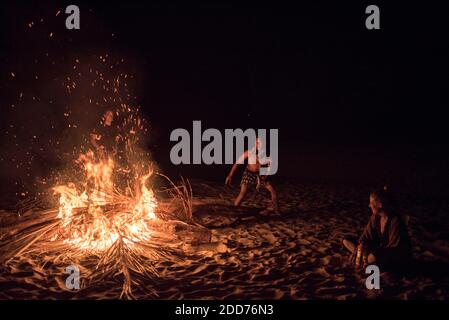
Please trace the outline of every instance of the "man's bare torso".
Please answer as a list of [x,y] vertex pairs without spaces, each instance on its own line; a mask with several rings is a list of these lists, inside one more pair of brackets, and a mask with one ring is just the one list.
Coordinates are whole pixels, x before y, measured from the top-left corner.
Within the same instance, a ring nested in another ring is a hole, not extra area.
[[[248,163],[246,167],[247,169],[248,170],[254,173],[258,173],[260,169],[261,165],[259,159],[259,157],[254,151],[250,150],[246,152],[248,152]],[[254,160],[255,158],[255,162]]]

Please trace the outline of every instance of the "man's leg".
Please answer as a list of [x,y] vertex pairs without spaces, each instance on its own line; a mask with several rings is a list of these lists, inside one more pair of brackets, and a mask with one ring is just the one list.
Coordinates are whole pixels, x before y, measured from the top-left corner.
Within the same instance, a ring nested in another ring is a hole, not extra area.
[[241,187],[240,192],[236,199],[235,198],[234,205],[239,207],[244,198],[247,192],[247,188],[248,188],[247,184],[242,184]]
[[265,186],[266,189],[270,192],[272,205],[273,206],[273,210],[277,213],[279,213],[278,201],[277,200],[277,194],[274,188],[271,184],[272,183],[266,183]]

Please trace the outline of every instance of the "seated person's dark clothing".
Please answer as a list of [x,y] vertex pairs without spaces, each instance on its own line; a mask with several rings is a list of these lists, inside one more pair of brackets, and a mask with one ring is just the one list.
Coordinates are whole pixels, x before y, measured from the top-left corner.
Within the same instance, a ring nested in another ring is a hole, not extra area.
[[364,230],[359,242],[366,245],[368,252],[373,254],[376,259],[376,263],[380,266],[390,268],[399,267],[409,262],[411,258],[411,247],[410,240],[406,226],[400,217],[395,215],[389,217],[384,228],[384,232],[382,234],[380,222],[381,216],[373,214]]

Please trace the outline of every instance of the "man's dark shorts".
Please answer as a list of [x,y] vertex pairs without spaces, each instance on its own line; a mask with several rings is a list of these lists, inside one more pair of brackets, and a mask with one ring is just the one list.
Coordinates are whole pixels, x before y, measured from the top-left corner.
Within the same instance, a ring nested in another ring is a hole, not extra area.
[[265,185],[269,184],[268,176],[264,175],[260,175],[260,174],[256,172],[252,172],[245,168],[240,185],[248,185],[246,186],[250,187],[254,186],[257,190],[258,189],[262,186],[267,186]]

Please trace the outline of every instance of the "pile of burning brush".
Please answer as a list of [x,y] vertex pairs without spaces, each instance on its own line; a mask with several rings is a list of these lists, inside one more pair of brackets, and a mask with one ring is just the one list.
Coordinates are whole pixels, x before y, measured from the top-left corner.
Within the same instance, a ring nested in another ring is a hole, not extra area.
[[[119,188],[114,180],[114,173],[118,171],[117,165],[112,157],[98,158],[91,150],[78,159],[77,163],[82,167],[84,174],[81,182],[55,186],[52,190],[59,201],[56,207],[44,210],[35,206],[29,207],[27,217],[21,217],[2,227],[0,239],[0,262],[7,264],[19,263],[24,258],[31,258],[44,265],[50,261],[57,265],[65,266],[75,264],[83,266],[83,260],[95,261],[88,269],[88,274],[82,277],[82,287],[92,286],[106,279],[114,279],[121,282],[122,288],[120,298],[134,298],[133,289],[145,287],[147,293],[156,295],[156,292],[147,286],[142,285],[144,281],[159,276],[154,264],[163,260],[175,260],[183,255],[183,248],[195,241],[210,241],[210,232],[192,221],[192,190],[188,181],[183,179],[177,186],[163,174],[154,173],[150,166],[143,175],[135,174],[131,182],[124,188]],[[166,197],[158,200],[149,185],[149,180],[155,175],[160,175],[169,181],[171,187],[161,191]]]
[[[12,220],[0,218],[0,266],[0,270],[22,270],[21,263],[32,260],[42,272],[48,272],[47,263],[64,269],[69,265],[77,264],[82,270],[81,287],[86,288],[105,281],[115,281],[123,285],[120,297],[131,298],[138,289],[151,287],[151,279],[158,276],[155,264],[164,259],[175,260],[183,256],[191,243],[201,237],[204,241],[211,240],[208,230],[195,223],[192,218],[192,192],[189,182],[182,179],[178,186],[154,170],[147,150],[140,148],[149,131],[148,122],[140,116],[137,98],[133,89],[133,77],[123,58],[114,59],[106,54],[83,57],[83,63],[79,58],[64,60],[53,70],[47,70],[59,87],[59,79],[64,90],[55,95],[61,101],[51,106],[64,105],[64,117],[51,124],[52,132],[48,140],[42,141],[42,150],[61,160],[61,166],[70,165],[62,171],[53,172],[45,182],[46,194],[52,199],[51,205],[40,205],[46,200],[41,197],[35,202],[26,203],[20,212],[27,214],[17,215]],[[107,109],[102,121],[89,131],[90,137],[95,132],[97,145],[87,139],[86,132],[90,119]],[[167,180],[169,187],[163,190],[153,188],[154,177],[159,175]],[[21,154],[29,166],[28,176],[33,177],[32,164],[36,151]],[[67,156],[76,158],[73,167]],[[34,87],[29,89],[34,102]],[[28,109],[30,105],[20,102],[23,107]],[[106,142],[101,138],[102,132],[109,132],[104,134]],[[65,125],[70,129],[66,134]]]

